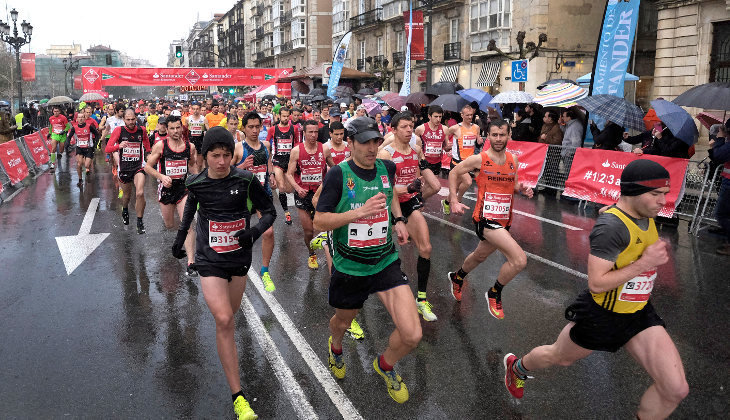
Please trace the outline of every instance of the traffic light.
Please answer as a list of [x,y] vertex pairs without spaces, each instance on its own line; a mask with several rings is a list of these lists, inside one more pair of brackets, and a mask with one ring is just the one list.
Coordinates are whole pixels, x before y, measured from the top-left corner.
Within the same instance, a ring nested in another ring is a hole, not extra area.
[[229,90],[229,94],[234,95],[236,91],[236,89],[234,88],[230,88]]
[[182,46],[179,46],[179,45],[175,47],[175,56],[178,58],[182,58],[183,55],[182,50]]

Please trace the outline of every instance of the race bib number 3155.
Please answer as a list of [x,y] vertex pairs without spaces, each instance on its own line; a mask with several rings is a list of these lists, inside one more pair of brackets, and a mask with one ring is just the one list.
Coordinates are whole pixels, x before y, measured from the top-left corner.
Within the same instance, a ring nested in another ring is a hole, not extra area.
[[223,253],[232,252],[241,249],[238,240],[234,235],[241,230],[246,228],[246,219],[240,219],[235,221],[225,222],[209,221],[209,245],[216,253]]

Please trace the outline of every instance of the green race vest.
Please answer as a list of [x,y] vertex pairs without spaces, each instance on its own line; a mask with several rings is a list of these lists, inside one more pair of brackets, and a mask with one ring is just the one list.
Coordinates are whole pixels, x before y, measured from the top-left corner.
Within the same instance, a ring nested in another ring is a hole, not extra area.
[[[371,217],[357,220],[334,230],[332,235],[334,252],[333,265],[339,271],[346,274],[358,276],[366,276],[379,273],[398,258],[398,253],[393,243],[390,219],[390,208],[386,207],[381,213]],[[347,161],[341,162],[339,166],[342,170],[343,178],[343,194],[335,210],[336,213],[343,213],[361,207],[370,198],[382,191],[386,196],[386,202],[389,207],[393,196],[393,186],[389,181],[387,169],[379,158],[375,165],[377,173],[374,179],[369,182],[361,179],[351,170]]]

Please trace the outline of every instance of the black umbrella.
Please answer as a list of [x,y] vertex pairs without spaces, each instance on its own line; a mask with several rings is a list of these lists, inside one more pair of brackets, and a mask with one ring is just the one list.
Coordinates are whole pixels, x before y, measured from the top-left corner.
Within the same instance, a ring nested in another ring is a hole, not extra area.
[[441,95],[428,105],[437,105],[442,107],[446,111],[456,112],[460,112],[463,107],[470,103],[468,101],[457,94],[445,94]]
[[356,94],[352,95],[352,97],[362,99],[364,99],[368,96],[366,95],[359,94]]
[[335,104],[336,102],[339,106],[340,103],[344,103],[348,105],[354,102],[353,98],[348,96],[344,96],[346,97],[336,98],[335,100]]
[[351,87],[347,86],[337,86],[335,89],[335,97],[350,97],[355,94],[354,90]]
[[438,96],[448,94],[456,94],[456,91],[465,89],[464,87],[458,83],[454,82],[438,82],[428,87],[425,93],[428,95]]
[[361,88],[357,93],[361,95],[373,95],[376,93],[374,89],[370,88]]
[[414,92],[416,93],[412,93],[406,97],[405,103],[408,104],[416,104],[414,105],[428,104],[432,99],[422,92]]
[[326,90],[320,87],[321,88],[316,88],[311,90],[309,93],[309,94],[313,96],[322,95],[326,95]]
[[730,83],[718,82],[714,82],[693,87],[675,98],[672,102],[678,105],[683,106],[730,111]]
[[543,82],[542,84],[538,85],[537,89],[540,90],[547,86],[548,85],[552,84],[565,83],[570,83],[575,85],[579,84],[575,81],[568,79],[553,79]]
[[268,94],[270,95],[266,95],[262,97],[261,96],[261,100],[267,101],[269,100],[273,100],[277,98],[275,95]]
[[315,102],[320,101],[324,101],[328,98],[326,96],[319,94],[321,95],[316,95],[311,98],[311,101]]
[[310,90],[310,89],[307,84],[299,80],[296,80],[292,82],[292,87],[297,91],[304,94],[308,94]]

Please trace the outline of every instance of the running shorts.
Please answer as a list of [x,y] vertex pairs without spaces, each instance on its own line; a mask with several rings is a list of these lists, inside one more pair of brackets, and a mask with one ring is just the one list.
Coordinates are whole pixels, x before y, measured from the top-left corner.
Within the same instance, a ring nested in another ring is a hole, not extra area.
[[194,137],[190,136],[190,142],[195,146],[196,150],[196,152],[200,155],[202,155],[202,144],[203,138],[202,136],[198,137]]
[[361,309],[370,294],[388,290],[398,286],[408,284],[408,278],[401,270],[399,258],[378,273],[367,276],[356,276],[343,273],[337,271],[336,267],[333,267],[329,289],[329,305],[338,309]]
[[272,158],[272,165],[283,169],[285,173],[288,169],[289,159],[290,155],[288,154],[275,154]]
[[421,159],[419,166],[422,171],[427,169],[431,171],[434,175],[438,176],[440,174],[441,168],[441,162],[433,163],[429,163],[427,160],[423,159],[422,161]]
[[423,202],[420,194],[417,194],[409,200],[405,202],[401,202],[400,205],[401,211],[403,216],[408,217],[416,210],[423,207]]
[[162,183],[158,183],[158,199],[159,203],[166,205],[171,205],[178,204],[187,194],[187,190],[183,183],[173,183],[172,187],[168,188],[164,187]]
[[566,320],[576,323],[570,330],[570,339],[579,346],[590,350],[616,352],[637,334],[646,329],[655,326],[665,327],[665,323],[655,311],[650,301],[641,310],[631,314],[617,313],[604,309],[594,301],[589,291],[587,290],[580,294],[574,302],[565,311]]
[[119,171],[118,176],[119,181],[124,184],[128,183],[133,182],[134,178],[137,173],[140,173],[145,174],[144,170],[141,168],[135,171]]
[[502,226],[499,222],[493,220],[487,219],[481,219],[478,221],[473,220],[474,225],[476,234],[480,241],[484,241],[486,240],[483,234],[483,229],[495,230],[505,228],[508,232],[510,228],[509,224],[507,227]]
[[195,264],[194,267],[198,272],[201,277],[217,277],[225,279],[230,283],[232,281],[232,277],[241,277],[246,276],[249,268],[248,266],[227,267],[222,267],[211,265],[199,264]]
[[76,154],[85,158],[93,159],[94,155],[94,148],[92,147],[86,147],[82,148],[80,147],[76,147]]
[[67,138],[65,134],[53,134],[52,132],[51,137],[51,139],[60,143],[64,143],[65,142]]
[[298,193],[294,192],[295,204],[296,208],[306,211],[310,216],[313,221],[315,210],[312,201],[313,195],[314,197],[315,192],[310,189],[305,197],[300,197]]

